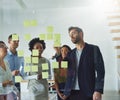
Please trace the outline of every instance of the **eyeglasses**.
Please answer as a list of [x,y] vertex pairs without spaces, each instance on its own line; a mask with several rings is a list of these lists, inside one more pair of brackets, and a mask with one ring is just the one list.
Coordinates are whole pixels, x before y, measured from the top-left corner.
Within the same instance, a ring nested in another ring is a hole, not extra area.
[[0,45],[0,48],[9,48],[5,45]]

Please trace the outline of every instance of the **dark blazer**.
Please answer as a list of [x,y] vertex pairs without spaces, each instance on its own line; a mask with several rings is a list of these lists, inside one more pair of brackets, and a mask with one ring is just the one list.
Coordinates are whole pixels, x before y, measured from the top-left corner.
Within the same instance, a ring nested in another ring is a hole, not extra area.
[[78,73],[78,81],[80,89],[86,96],[88,96],[92,97],[92,96],[94,92],[95,91],[99,91],[97,92],[103,93],[104,81],[104,77],[105,73],[103,57],[102,57],[99,47],[97,46],[85,43],[85,47],[83,48],[79,63],[78,71],[77,71],[76,70],[76,48],[71,51],[68,55],[65,60],[68,61],[68,70],[67,79],[65,87],[64,95],[69,96],[71,91],[73,88],[75,84],[75,78],[76,72],[79,72]]

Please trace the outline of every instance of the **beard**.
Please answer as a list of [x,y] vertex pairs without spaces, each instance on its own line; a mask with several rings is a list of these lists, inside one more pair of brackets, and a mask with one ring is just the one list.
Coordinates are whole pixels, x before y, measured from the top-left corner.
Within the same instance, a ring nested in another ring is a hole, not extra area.
[[76,44],[80,42],[80,38],[72,38],[71,41],[75,44]]

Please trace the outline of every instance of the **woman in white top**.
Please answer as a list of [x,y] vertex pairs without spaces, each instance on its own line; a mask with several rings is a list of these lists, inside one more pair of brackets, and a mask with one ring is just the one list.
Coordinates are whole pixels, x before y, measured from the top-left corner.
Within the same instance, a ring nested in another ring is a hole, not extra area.
[[11,72],[9,68],[9,64],[4,60],[5,55],[6,57],[7,51],[7,47],[3,41],[0,41],[0,100],[7,100],[6,95],[7,93],[6,86],[14,84],[12,82],[12,76]]

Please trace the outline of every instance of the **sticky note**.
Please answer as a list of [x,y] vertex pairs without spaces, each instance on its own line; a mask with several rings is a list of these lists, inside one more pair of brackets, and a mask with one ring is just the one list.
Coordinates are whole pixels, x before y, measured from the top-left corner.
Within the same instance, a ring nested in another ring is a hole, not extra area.
[[31,20],[30,23],[31,26],[37,26],[38,24],[37,20]]
[[61,45],[61,35],[59,34],[54,34],[54,47],[60,47]]
[[68,62],[66,61],[61,61],[61,67],[63,68],[67,68],[68,66]]
[[42,72],[42,77],[43,79],[48,78],[48,72]]
[[29,34],[24,34],[24,38],[26,41],[30,41],[31,39],[31,35]]
[[31,22],[29,20],[25,20],[23,23],[24,27],[28,27],[31,26]]
[[23,50],[19,50],[17,51],[18,57],[23,57],[24,55],[24,51]]
[[52,62],[52,68],[59,68],[59,63],[57,62]]
[[48,26],[47,29],[48,34],[49,33],[53,33],[53,26]]
[[24,72],[30,72],[31,70],[30,66],[24,66]]
[[32,57],[32,63],[38,64],[39,58],[37,57]]
[[53,34],[49,34],[51,33],[47,34],[47,40],[53,40]]
[[25,57],[25,59],[24,57],[25,63],[31,63],[31,57]]
[[42,70],[48,70],[49,69],[48,64],[49,63],[43,63],[42,66]]
[[22,81],[22,77],[20,76],[15,76],[15,82],[17,83]]
[[19,40],[19,36],[17,34],[13,34],[12,37],[12,41],[16,41]]
[[39,39],[41,40],[45,40],[46,39],[46,35],[44,34],[39,34]]
[[38,72],[38,66],[36,65],[32,65],[32,72]]
[[32,56],[39,56],[39,50],[35,49],[33,49],[32,52]]

